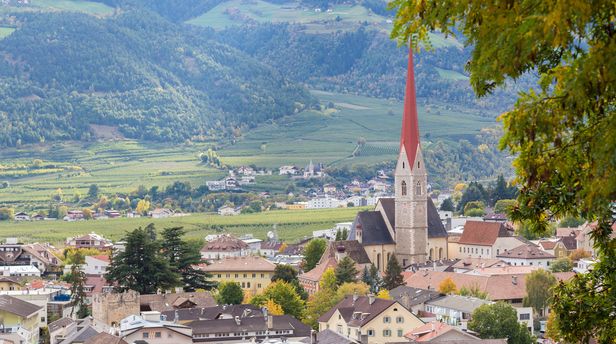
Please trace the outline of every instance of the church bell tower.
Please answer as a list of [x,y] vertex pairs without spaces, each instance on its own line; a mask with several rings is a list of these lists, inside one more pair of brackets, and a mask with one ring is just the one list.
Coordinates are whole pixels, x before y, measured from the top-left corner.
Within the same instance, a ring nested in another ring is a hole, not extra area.
[[428,240],[427,233],[427,176],[421,151],[416,100],[412,45],[409,53],[406,86],[400,143],[400,149],[395,172],[395,236],[396,246],[395,253],[400,263],[404,266],[414,263],[424,263],[427,255],[426,249]]

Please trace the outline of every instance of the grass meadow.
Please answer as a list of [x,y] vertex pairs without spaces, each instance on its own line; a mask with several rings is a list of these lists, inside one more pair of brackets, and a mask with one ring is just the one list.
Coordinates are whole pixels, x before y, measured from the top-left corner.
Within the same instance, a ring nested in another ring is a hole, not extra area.
[[222,228],[222,233],[230,233],[235,235],[252,234],[257,238],[265,239],[268,231],[275,230],[282,241],[293,242],[311,235],[313,230],[327,229],[340,222],[348,222],[353,220],[357,212],[368,208],[339,208],[335,209],[305,210],[278,210],[259,213],[223,217],[216,214],[193,214],[186,216],[161,219],[141,218],[125,218],[70,222],[60,221],[0,222],[0,238],[15,237],[24,242],[49,242],[60,246],[68,237],[95,232],[114,240],[120,240],[126,232],[138,227],[154,223],[159,231],[166,227],[182,226],[187,232],[187,238],[194,239],[203,239],[206,235],[220,233],[216,228]]

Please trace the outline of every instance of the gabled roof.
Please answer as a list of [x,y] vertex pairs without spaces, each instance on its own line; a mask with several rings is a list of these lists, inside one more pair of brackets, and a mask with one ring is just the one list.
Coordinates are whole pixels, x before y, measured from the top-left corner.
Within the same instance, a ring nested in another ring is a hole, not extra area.
[[228,235],[223,235],[205,244],[201,250],[201,252],[206,252],[213,251],[211,252],[226,251],[236,251],[250,248],[246,243],[239,239]]
[[515,248],[510,250],[507,250],[497,255],[497,257],[502,258],[532,259],[551,259],[555,258],[555,256],[545,251],[541,250],[538,246],[530,244],[526,244]]
[[39,306],[8,295],[0,295],[0,311],[4,311],[21,317],[28,318],[34,315],[44,307]]
[[156,294],[148,294],[140,295],[140,305],[142,310],[147,310],[163,312],[174,309],[173,305],[178,298],[184,298],[191,301],[193,303],[198,307],[212,307],[217,304],[209,292],[182,292],[180,293]]
[[[442,335],[451,331],[455,332],[454,334],[447,336],[446,341],[457,340],[478,340],[479,338],[438,321],[432,321],[416,328],[405,334],[405,337],[414,342],[433,342]],[[454,339],[451,337],[457,337]]]
[[378,211],[364,211],[357,213],[353,228],[361,228],[362,232],[362,245],[371,245],[394,244],[395,243],[383,218],[382,214]]
[[104,332],[102,332],[86,340],[83,344],[128,344],[126,341],[120,338]]
[[[428,236],[430,238],[448,237],[448,234],[440,219],[438,211],[431,198],[427,198],[427,203]],[[395,230],[395,198],[380,198],[379,200],[385,216],[381,212],[381,218],[385,221],[389,221],[389,225]],[[365,243],[366,237],[366,229],[364,225],[362,234],[363,238],[361,242]]]
[[76,322],[72,319],[65,317],[64,317],[54,321],[48,325],[49,332],[53,332],[65,327],[66,327]]
[[356,240],[344,240],[340,241],[330,241],[319,262],[320,263],[325,260],[329,258],[335,258],[337,250],[344,247],[344,253],[348,256],[354,261],[358,264],[370,264],[370,260],[363,246]]
[[505,227],[502,223],[498,222],[468,221],[465,224],[463,233],[458,244],[491,246],[495,243],[497,238],[509,236]]
[[412,46],[410,47],[408,58],[407,76],[404,103],[404,110],[402,124],[400,143],[400,148],[404,147],[409,162],[409,166],[414,167],[414,161],[419,144],[419,129],[414,76],[413,53]]
[[274,272],[276,265],[265,259],[259,256],[242,256],[240,257],[226,257],[222,259],[213,261],[209,264],[202,264],[198,266],[202,271],[213,272],[240,271],[269,271]]
[[491,304],[494,302],[474,297],[463,296],[459,295],[446,295],[439,298],[428,301],[427,303],[431,305],[447,308],[459,311],[466,313],[471,313],[477,308],[483,305],[487,304]]
[[[384,311],[397,303],[397,301],[365,296],[346,296],[345,298],[320,317],[319,316],[318,322],[327,322],[338,310],[347,324],[354,327],[359,327],[368,323]],[[362,315],[358,318],[353,315],[359,312]],[[371,305],[370,301],[371,297],[373,301]],[[400,307],[404,307],[401,304]]]
[[448,234],[439,216],[438,211],[431,198],[428,196],[427,203],[427,209],[428,231],[428,238],[448,237]]
[[[327,328],[326,330],[316,333],[317,339],[316,343],[321,344],[354,344],[355,342],[350,339],[343,336]],[[312,344],[312,339],[309,337],[300,340],[300,342],[308,344]]]
[[[391,297],[405,306],[405,307],[409,307],[422,304],[428,301],[439,297],[442,295],[439,292],[411,287],[405,285],[399,286],[393,289],[389,292]],[[405,301],[406,298],[408,302]]]
[[[241,332],[251,332],[268,330],[268,325],[265,317],[251,317],[247,318],[241,318],[239,326],[235,319],[196,320],[187,324],[193,331],[193,335],[216,333]],[[283,330],[293,330],[293,337],[302,337],[309,336],[311,328],[289,315],[276,315],[271,317],[273,325],[270,330],[278,331]]]

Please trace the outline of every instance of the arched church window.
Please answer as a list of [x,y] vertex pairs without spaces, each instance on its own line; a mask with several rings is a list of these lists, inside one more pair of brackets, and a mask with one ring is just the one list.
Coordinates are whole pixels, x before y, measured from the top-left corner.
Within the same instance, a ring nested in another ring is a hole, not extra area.
[[416,195],[421,195],[422,192],[421,187],[421,183],[418,181],[416,185],[416,189],[415,191]]
[[420,163],[418,160],[417,165],[417,167],[420,168]]
[[402,167],[404,170],[405,166],[405,162],[402,163]]
[[401,186],[401,192],[403,196],[407,195],[407,185],[405,181],[402,181]]

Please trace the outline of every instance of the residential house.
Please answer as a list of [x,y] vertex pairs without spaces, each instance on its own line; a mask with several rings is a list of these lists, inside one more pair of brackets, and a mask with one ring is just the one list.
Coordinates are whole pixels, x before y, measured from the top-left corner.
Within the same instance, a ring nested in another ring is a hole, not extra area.
[[278,241],[270,240],[261,243],[259,251],[261,255],[266,256],[264,257],[271,258],[277,256],[280,252],[281,246],[282,248],[282,243]]
[[98,334],[91,337],[86,340],[83,344],[129,344],[128,342],[116,336],[115,336],[108,333],[102,332]]
[[20,277],[41,277],[41,271],[36,267],[32,265],[16,265],[14,266],[0,266],[0,274],[5,276]]
[[72,210],[68,211],[66,216],[62,219],[65,221],[72,221],[83,220],[85,217],[83,211],[79,210]]
[[323,187],[323,192],[326,194],[332,194],[336,193],[336,189],[337,191],[335,184],[331,184],[331,183],[329,184],[325,184]]
[[247,235],[240,238],[240,240],[241,240],[248,245],[248,249],[250,252],[250,254],[259,254],[263,240],[259,239],[253,237],[251,233]]
[[0,276],[0,292],[4,291],[8,291],[21,290],[24,288],[17,278],[10,276]]
[[226,189],[226,181],[224,180],[220,180],[222,181],[206,181],[206,185],[210,191],[221,191]]
[[200,251],[202,259],[207,260],[216,260],[231,257],[238,257],[250,254],[249,246],[241,240],[229,235],[221,235],[215,239],[206,243]]
[[404,285],[392,289],[389,293],[392,299],[400,303],[414,314],[419,315],[425,308],[425,303],[436,298],[440,298],[442,294],[438,292],[424,289],[415,288]]
[[119,211],[115,210],[111,209],[113,210],[105,210],[103,214],[109,218],[114,219],[112,218],[117,218],[121,217],[121,213]]
[[174,211],[169,209],[163,208],[157,208],[147,213],[149,216],[154,219],[161,218],[167,218],[173,216],[174,212]]
[[576,262],[575,268],[574,266],[573,270],[574,272],[579,273],[586,273],[590,271],[596,263],[597,261],[593,259],[581,259]]
[[335,198],[327,196],[323,197],[318,197],[308,200],[306,205],[306,209],[320,209],[333,208],[346,207],[346,203]]
[[39,270],[39,274],[33,274],[40,276],[40,273],[55,272],[60,266],[61,262],[53,252],[54,248],[47,244],[32,244],[8,243],[0,245],[0,269],[8,271],[11,276],[26,275],[32,275],[27,267],[33,266]]
[[221,206],[223,207],[218,208],[218,214],[222,216],[233,216],[240,215],[241,211],[241,207],[236,207],[227,205]]
[[93,232],[92,233],[72,238],[68,238],[66,242],[67,246],[78,248],[84,248],[89,249],[91,248],[99,250],[110,250],[112,246],[112,241],[103,237],[100,235]]
[[[594,242],[591,233],[594,229],[598,223],[587,223],[581,226],[580,230],[576,238],[576,244],[577,248],[583,249],[585,251],[590,253],[593,257],[597,255],[594,248]],[[612,232],[609,237],[612,239],[616,238],[616,222],[612,226]]]
[[480,306],[493,303],[494,302],[473,297],[455,295],[447,295],[425,302],[425,311],[435,315],[436,320],[443,322],[452,326],[456,326],[465,329],[468,321],[470,321],[472,312]]
[[45,308],[28,302],[24,301],[12,296],[6,295],[0,295],[0,316],[2,328],[0,335],[0,340],[4,339],[8,340],[17,339],[16,343],[38,344],[39,338],[39,329],[45,325],[41,319],[46,319]]
[[50,344],[57,344],[64,340],[71,334],[77,332],[77,321],[67,317],[63,317],[48,324],[48,328],[50,339]]
[[548,269],[550,265],[550,263],[554,261],[556,257],[548,252],[542,250],[537,246],[533,244],[525,244],[509,250],[506,250],[497,255],[497,258],[502,260],[511,265],[515,266],[519,265],[523,266],[527,265],[532,266],[539,266]]
[[212,280],[219,282],[224,282],[233,281],[239,283],[244,291],[254,295],[263,291],[270,283],[275,270],[276,265],[259,256],[244,256],[240,257],[228,257],[213,261],[208,265],[201,264],[198,268],[212,274]]
[[340,260],[347,256],[351,258],[356,264],[356,269],[361,273],[366,266],[370,265],[370,260],[363,246],[356,240],[346,240],[342,241],[335,241],[329,242],[317,265],[313,269],[298,276],[299,282],[307,292],[311,295],[319,291],[320,287],[319,282],[324,272],[329,268],[335,268]]
[[14,215],[14,220],[17,221],[30,221],[31,218],[30,217],[27,213],[23,212],[19,212],[15,214]]
[[457,249],[454,248],[452,258],[496,258],[500,253],[515,248],[528,242],[518,237],[512,237],[507,228],[502,222],[467,221],[464,226],[464,230],[458,242]]
[[181,309],[177,309],[161,312],[162,316],[166,318],[167,321],[171,321],[185,325],[196,320],[232,319],[238,318],[259,317],[263,318],[264,314],[261,308],[250,304],[241,304],[237,305],[218,305],[210,307],[196,307]]
[[483,216],[483,221],[490,222],[503,222],[501,223],[507,222],[508,219],[506,214],[498,213],[491,213]]
[[540,249],[558,258],[562,258],[568,256],[570,252],[569,251],[561,239],[560,238],[556,240],[540,240],[536,243]]
[[299,171],[299,169],[295,166],[288,165],[284,165],[279,168],[279,175],[296,175]]
[[466,258],[460,259],[448,269],[445,271],[449,271],[459,273],[464,273],[472,271],[478,269],[482,269],[499,266],[502,266],[506,264],[505,262],[499,259],[493,258],[472,258],[468,257]]
[[261,316],[244,317],[236,316],[230,319],[195,320],[187,324],[193,330],[193,340],[195,343],[204,342],[210,342],[223,343],[227,342],[234,343],[248,342],[251,340],[264,342],[270,339],[281,338],[285,341],[295,341],[299,339],[303,339],[310,336],[311,331],[310,327],[289,315],[269,315],[265,314]]
[[373,296],[354,296],[346,297],[318,319],[319,323],[319,332],[328,329],[357,342],[368,342],[372,344],[381,344],[401,341],[409,328],[415,328],[423,324],[421,320],[399,303],[397,301],[377,298]]
[[132,343],[165,344],[169,343],[180,344],[193,344],[192,337],[193,333],[191,328],[186,326],[163,320],[160,312],[151,311],[141,312],[141,315],[132,315],[121,320],[120,325],[120,337],[127,342]]

